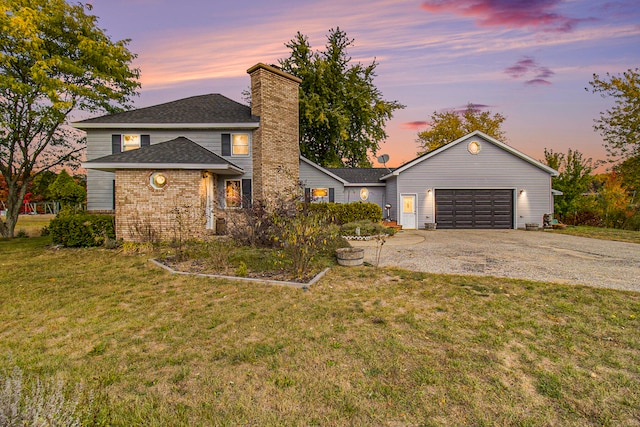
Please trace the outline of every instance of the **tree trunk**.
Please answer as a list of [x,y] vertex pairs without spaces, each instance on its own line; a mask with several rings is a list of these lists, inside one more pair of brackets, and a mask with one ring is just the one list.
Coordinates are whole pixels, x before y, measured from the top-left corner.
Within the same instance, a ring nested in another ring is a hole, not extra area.
[[0,220],[0,234],[4,237],[14,238],[15,227],[17,223],[22,202],[26,193],[28,182],[24,182],[20,184],[14,182],[12,183],[7,183],[8,188],[7,209],[5,221]]

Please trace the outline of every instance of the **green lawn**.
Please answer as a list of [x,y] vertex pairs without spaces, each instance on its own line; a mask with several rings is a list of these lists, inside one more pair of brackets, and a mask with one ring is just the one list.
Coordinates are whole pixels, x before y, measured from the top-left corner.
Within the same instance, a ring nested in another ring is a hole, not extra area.
[[81,382],[94,401],[83,405],[86,425],[221,425],[341,426],[346,425],[423,426],[475,425],[532,426],[547,425],[640,425],[640,293],[492,278],[435,275],[390,269],[336,267],[310,291],[186,276],[173,276],[147,262],[150,254],[129,254],[101,249],[50,249],[45,238],[0,240],[0,373],[15,362],[28,380],[62,378],[69,387]]
[[640,243],[640,231],[634,231],[609,228],[592,227],[584,226],[571,226],[564,229],[553,230],[554,233],[560,233],[573,235],[598,239],[619,241],[633,243]]

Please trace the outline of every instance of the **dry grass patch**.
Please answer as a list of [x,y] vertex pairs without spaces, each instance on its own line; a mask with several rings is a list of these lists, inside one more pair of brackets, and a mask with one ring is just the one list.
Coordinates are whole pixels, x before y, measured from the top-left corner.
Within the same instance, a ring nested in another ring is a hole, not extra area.
[[42,215],[20,215],[17,222],[15,230],[16,234],[22,231],[30,237],[36,237],[40,236],[43,227],[48,227],[50,220],[56,216],[51,214],[50,214]]
[[0,366],[9,362],[9,352],[28,377],[62,376],[69,385],[80,381],[97,396],[84,421],[88,425],[418,425],[640,425],[640,322],[640,297],[637,293],[494,278],[436,275],[370,267],[334,269],[310,291],[193,277],[173,276],[148,263],[145,255],[126,255],[101,249],[50,250],[43,238],[0,242],[2,255],[0,274]]

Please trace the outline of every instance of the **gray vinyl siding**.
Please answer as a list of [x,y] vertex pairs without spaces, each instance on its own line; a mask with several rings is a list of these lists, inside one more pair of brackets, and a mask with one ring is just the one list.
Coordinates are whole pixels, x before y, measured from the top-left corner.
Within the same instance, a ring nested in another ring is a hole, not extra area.
[[114,173],[88,169],[87,172],[87,186],[88,190],[87,195],[87,208],[90,210],[110,210],[114,209],[113,202],[113,180],[116,178]]
[[[114,209],[113,202],[113,180],[116,178],[114,173],[88,169],[87,172],[87,208],[90,210],[110,210]],[[117,132],[103,131],[91,131],[87,133],[87,140],[86,159],[91,160],[112,154],[111,135]]]
[[[399,198],[397,190],[397,186],[398,178],[393,176],[386,180],[386,203],[393,205],[390,210],[390,220],[399,220],[398,213],[399,215]],[[386,210],[383,210],[383,216],[386,220]]]
[[344,184],[338,180],[326,174],[303,161],[300,161],[300,180],[305,188],[334,188],[334,201],[337,203],[344,203],[345,199],[344,194],[345,191]]
[[[201,129],[194,130],[184,129],[173,129],[169,130],[157,129],[89,129],[87,133],[87,147],[86,154],[87,160],[91,160],[112,154],[111,139],[112,134],[150,134],[151,145],[172,140],[178,137],[185,137],[197,143],[207,149],[221,156],[222,150],[222,133],[248,133],[252,136],[250,144],[253,144],[253,130],[236,130],[230,131],[217,129],[213,130]],[[87,206],[89,210],[104,210],[113,209],[113,173],[93,170],[88,170],[87,185],[88,195]],[[233,179],[252,179],[252,155],[248,156],[224,156],[224,158],[244,170],[245,174]],[[221,178],[218,183],[218,187],[225,180]]]
[[376,204],[383,208],[386,200],[385,187],[377,186],[367,186],[367,184],[363,184],[360,186],[353,186],[345,187],[344,192],[344,202],[347,203],[357,202],[361,201],[360,192],[362,188],[366,188],[369,192],[367,202]]
[[[397,179],[396,194],[391,194],[390,190],[387,195],[395,197],[396,216],[399,217],[399,194],[417,194],[417,227],[423,227],[425,222],[432,222],[435,215],[435,189],[512,189],[514,193],[514,224],[516,228],[523,228],[527,222],[542,223],[543,214],[553,212],[553,204],[549,196],[551,181],[549,173],[487,141],[477,137],[473,137],[435,155],[400,173]],[[467,145],[472,139],[481,142],[481,151],[476,155],[469,154]],[[392,180],[388,180],[387,186],[391,188]],[[525,189],[525,194],[520,195],[521,189]],[[430,188],[432,193],[427,193]]]

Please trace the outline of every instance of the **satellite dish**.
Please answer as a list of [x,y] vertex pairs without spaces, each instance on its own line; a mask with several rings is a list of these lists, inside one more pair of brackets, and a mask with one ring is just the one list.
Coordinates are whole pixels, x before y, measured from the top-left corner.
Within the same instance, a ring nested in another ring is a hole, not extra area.
[[386,163],[389,159],[390,158],[388,154],[383,154],[377,158],[377,161],[382,164],[384,165],[384,167],[388,169],[386,166]]

